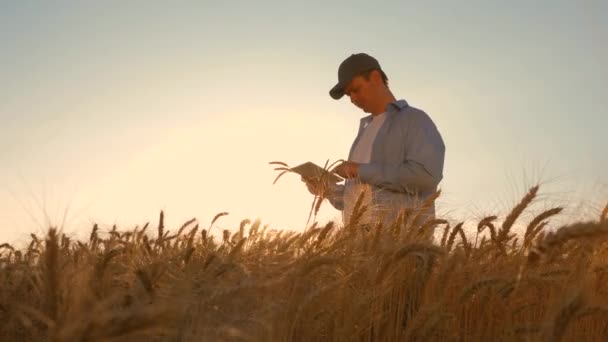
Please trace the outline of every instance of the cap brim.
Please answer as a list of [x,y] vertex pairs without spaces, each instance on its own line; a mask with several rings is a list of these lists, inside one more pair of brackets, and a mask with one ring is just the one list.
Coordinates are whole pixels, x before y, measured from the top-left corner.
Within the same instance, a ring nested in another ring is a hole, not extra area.
[[344,95],[344,88],[341,84],[337,83],[329,92],[330,96],[334,99],[337,100],[343,97]]

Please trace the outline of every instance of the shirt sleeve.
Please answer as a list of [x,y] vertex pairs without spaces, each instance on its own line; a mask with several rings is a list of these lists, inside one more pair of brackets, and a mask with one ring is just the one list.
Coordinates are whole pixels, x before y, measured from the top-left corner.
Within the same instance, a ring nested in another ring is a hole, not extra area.
[[443,177],[443,168],[445,152],[445,148],[442,138],[435,125],[425,112],[419,112],[413,115],[405,135],[405,156],[403,162],[399,164],[391,164],[373,163],[361,164],[359,168],[359,178],[364,182],[386,189],[399,192],[418,193],[434,191]]

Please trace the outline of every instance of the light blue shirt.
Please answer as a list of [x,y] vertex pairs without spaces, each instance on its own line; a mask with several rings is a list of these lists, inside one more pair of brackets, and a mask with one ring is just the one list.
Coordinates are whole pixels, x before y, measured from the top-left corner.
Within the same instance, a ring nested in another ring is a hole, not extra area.
[[[345,202],[344,190],[358,181],[370,184],[372,189],[371,209],[374,218],[384,217],[384,223],[390,223],[395,219],[401,209],[414,207],[436,192],[439,182],[442,180],[445,154],[445,146],[442,138],[436,126],[429,116],[423,111],[408,105],[404,99],[387,104],[385,121],[378,132],[372,146],[372,151],[369,163],[360,164],[358,179],[350,179],[339,185],[335,186],[328,199],[337,210],[344,210]],[[354,149],[366,125],[372,120],[373,116],[369,115],[360,120],[359,130],[349,152],[349,160],[351,160]],[[434,204],[424,213],[426,218],[434,217],[435,209]]]

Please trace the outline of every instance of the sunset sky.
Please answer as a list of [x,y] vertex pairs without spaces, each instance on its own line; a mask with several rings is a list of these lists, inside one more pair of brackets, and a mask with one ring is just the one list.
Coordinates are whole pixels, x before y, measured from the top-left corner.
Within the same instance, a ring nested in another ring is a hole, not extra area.
[[[276,173],[267,162],[279,160],[294,166],[309,160],[323,165],[325,161],[346,158],[363,114],[346,99],[334,102],[327,93],[336,82],[338,64],[351,53],[366,52],[377,58],[388,76],[394,95],[427,112],[437,125],[447,147],[438,213],[454,219],[476,218],[488,214],[504,215],[532,184],[542,182],[538,211],[552,205],[568,205],[564,217],[572,219],[597,213],[608,199],[608,1],[468,1],[464,2],[354,1],[193,1],[189,2],[129,1],[68,2],[18,1],[0,3],[0,240],[20,241],[50,224],[59,225],[67,208],[66,232],[88,232],[93,222],[125,228],[155,220],[164,209],[170,229],[195,216],[205,228],[217,212],[231,212],[217,223],[220,229],[237,228],[241,219],[259,217],[273,228],[303,229],[312,198],[297,176],[288,174],[273,186]],[[319,221],[339,218],[340,213],[324,202]]]

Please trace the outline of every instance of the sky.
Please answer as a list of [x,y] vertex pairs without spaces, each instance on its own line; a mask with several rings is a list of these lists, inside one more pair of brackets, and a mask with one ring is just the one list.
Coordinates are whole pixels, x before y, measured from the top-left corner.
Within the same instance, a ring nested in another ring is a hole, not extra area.
[[[292,166],[308,161],[320,164],[346,158],[364,113],[347,100],[333,101],[327,93],[336,82],[338,64],[352,53],[365,52],[377,58],[389,78],[389,86],[395,96],[428,113],[437,126],[446,144],[446,159],[437,210],[440,217],[466,221],[493,214],[504,216],[532,185],[541,183],[540,196],[530,215],[553,206],[566,205],[563,221],[595,216],[608,201],[608,158],[606,136],[608,125],[608,3],[604,1],[551,1],[469,1],[465,2],[363,1],[188,1],[180,2],[140,1],[66,2],[22,1],[0,2],[0,240],[19,242],[54,225],[73,235],[86,234],[94,223],[126,229],[149,222],[156,223],[163,209],[169,229],[195,216],[204,229],[218,212],[230,212],[216,223],[218,229],[237,229],[241,220],[258,218],[273,229],[304,229],[312,198],[297,175],[287,173],[273,186],[276,173],[267,162],[280,160]],[[317,221],[340,220],[340,213],[324,202]]]

